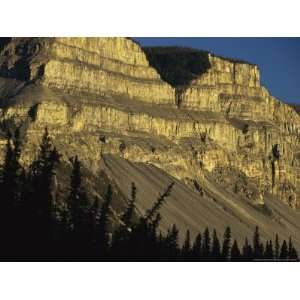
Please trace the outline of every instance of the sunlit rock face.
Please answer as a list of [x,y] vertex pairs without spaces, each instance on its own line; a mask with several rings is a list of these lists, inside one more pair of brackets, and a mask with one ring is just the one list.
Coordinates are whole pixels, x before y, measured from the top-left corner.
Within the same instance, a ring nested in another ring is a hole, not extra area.
[[200,183],[205,181],[206,176],[211,176],[215,181],[240,197],[241,201],[247,200],[255,204],[263,204],[265,195],[270,193],[293,208],[297,207],[299,199],[300,173],[300,148],[299,144],[300,118],[294,109],[271,96],[265,88],[260,85],[260,73],[256,65],[215,56],[207,52],[177,48],[159,48],[143,49],[130,38],[8,38],[0,41],[0,86],[2,139],[0,145],[5,146],[5,127],[21,126],[24,137],[23,161],[27,165],[35,156],[40,139],[46,125],[67,162],[70,156],[77,154],[86,166],[96,174],[103,154],[114,154],[134,162],[142,162],[154,165],[186,183]]

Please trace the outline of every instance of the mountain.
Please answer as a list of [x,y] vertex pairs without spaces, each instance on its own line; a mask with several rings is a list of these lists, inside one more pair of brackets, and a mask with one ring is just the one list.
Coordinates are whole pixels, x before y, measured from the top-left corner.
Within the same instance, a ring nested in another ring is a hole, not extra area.
[[[216,56],[210,52],[178,47],[163,47],[142,48],[130,38],[2,38],[0,42],[0,137],[1,159],[6,145],[6,129],[19,127],[22,133],[23,145],[22,162],[26,166],[35,158],[44,128],[47,127],[58,150],[62,153],[65,164],[69,165],[69,158],[77,154],[87,170],[92,193],[98,193],[94,179],[102,172],[115,186],[117,196],[114,202],[124,202],[130,193],[130,183],[135,181],[138,191],[138,210],[144,212],[156,199],[158,194],[172,181],[176,183],[171,196],[162,210],[162,230],[176,223],[183,234],[189,227],[192,237],[206,225],[222,233],[226,225],[232,226],[234,236],[240,241],[252,234],[255,225],[260,225],[262,238],[273,238],[277,231],[282,238],[293,237],[296,245],[300,248],[300,212],[298,208],[300,192],[300,117],[294,109],[273,97],[260,83],[260,73],[257,66],[246,62]],[[118,203],[115,204],[115,218],[118,219]]]

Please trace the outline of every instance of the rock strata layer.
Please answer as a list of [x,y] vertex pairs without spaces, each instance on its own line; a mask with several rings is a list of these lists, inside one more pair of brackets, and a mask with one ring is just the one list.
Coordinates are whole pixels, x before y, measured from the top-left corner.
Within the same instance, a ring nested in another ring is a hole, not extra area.
[[[229,192],[254,205],[263,205],[268,194],[296,210],[299,202],[300,172],[300,117],[293,108],[273,97],[260,83],[260,73],[257,66],[244,62],[218,57],[210,53],[196,50],[176,48],[159,48],[143,49],[131,39],[123,38],[5,38],[0,41],[0,91],[2,139],[0,145],[5,146],[4,129],[8,126],[21,126],[24,137],[23,154],[22,159],[26,165],[35,157],[36,147],[46,125],[54,139],[55,143],[66,159],[77,153],[86,166],[94,172],[98,171],[103,155],[109,154],[119,156],[133,162],[141,162],[156,166],[193,188],[202,184],[209,177]],[[177,67],[176,62],[182,62]]]

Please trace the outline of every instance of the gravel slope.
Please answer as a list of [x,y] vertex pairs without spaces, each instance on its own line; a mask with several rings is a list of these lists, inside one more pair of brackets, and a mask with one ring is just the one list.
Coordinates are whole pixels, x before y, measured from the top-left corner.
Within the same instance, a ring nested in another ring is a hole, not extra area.
[[267,213],[261,208],[256,208],[244,201],[238,199],[220,189],[215,183],[210,180],[206,179],[201,183],[204,189],[204,197],[181,182],[154,166],[141,163],[134,163],[116,156],[106,154],[103,158],[103,168],[108,175],[116,182],[123,194],[129,196],[131,182],[135,182],[137,189],[137,205],[139,212],[143,213],[148,208],[152,205],[157,198],[159,192],[164,190],[172,181],[175,181],[175,185],[169,198],[161,210],[162,218],[161,229],[164,231],[173,224],[176,223],[180,230],[182,240],[187,229],[190,229],[192,237],[207,226],[211,229],[216,228],[220,238],[222,237],[225,226],[230,225],[232,229],[234,237],[242,244],[246,235],[251,238],[256,225],[259,225],[262,238],[266,239],[275,239],[275,233],[279,234],[280,238],[288,239],[289,235],[292,235],[296,247],[300,250],[300,214],[299,210],[293,210],[280,202],[270,198],[264,199],[268,209]]

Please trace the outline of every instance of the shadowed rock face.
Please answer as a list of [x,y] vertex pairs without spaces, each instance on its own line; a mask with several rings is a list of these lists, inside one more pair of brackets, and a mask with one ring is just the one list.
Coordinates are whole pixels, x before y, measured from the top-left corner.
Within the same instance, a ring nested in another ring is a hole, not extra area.
[[[266,204],[266,199],[272,199],[296,209],[299,201],[300,150],[299,145],[300,118],[294,109],[271,96],[265,88],[260,85],[260,74],[257,66],[238,61],[221,58],[206,52],[175,48],[143,49],[130,39],[122,38],[13,38],[0,41],[0,134],[2,151],[5,144],[4,136],[7,128],[21,127],[24,137],[23,163],[28,164],[34,157],[42,134],[46,125],[65,160],[77,153],[85,166],[95,174],[99,171],[103,155],[111,155],[139,163],[155,166],[192,189],[196,187],[204,193],[209,190],[207,178],[223,190],[227,198],[251,204],[259,209]],[[222,191],[214,197],[220,199]]]
[[208,56],[209,53],[205,51],[201,51],[187,48],[173,47],[146,47],[142,49],[146,54],[148,59],[151,66],[155,68],[160,75],[163,80],[167,82],[175,88],[188,85],[193,80],[200,76],[204,73],[210,68],[210,64]]

